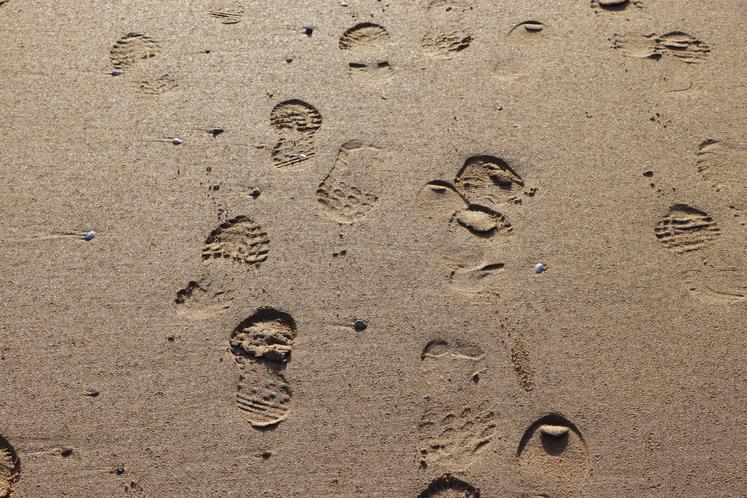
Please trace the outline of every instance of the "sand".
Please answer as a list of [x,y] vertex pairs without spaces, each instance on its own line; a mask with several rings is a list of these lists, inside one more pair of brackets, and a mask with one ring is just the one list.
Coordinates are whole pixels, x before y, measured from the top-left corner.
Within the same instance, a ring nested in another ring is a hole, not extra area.
[[745,407],[747,304],[747,149],[743,1],[493,1],[484,0],[154,1],[104,2],[0,0],[1,248],[0,364],[5,384],[0,402],[0,496],[491,497],[747,497]]

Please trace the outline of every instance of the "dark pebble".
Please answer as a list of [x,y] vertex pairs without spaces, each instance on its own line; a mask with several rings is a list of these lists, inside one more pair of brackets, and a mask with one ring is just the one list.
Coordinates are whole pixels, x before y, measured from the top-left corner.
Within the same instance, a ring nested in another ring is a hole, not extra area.
[[355,330],[358,331],[362,331],[366,330],[368,326],[366,321],[364,320],[355,320],[354,325]]
[[89,388],[85,390],[84,395],[90,397],[97,397],[100,393],[100,391],[94,388]]

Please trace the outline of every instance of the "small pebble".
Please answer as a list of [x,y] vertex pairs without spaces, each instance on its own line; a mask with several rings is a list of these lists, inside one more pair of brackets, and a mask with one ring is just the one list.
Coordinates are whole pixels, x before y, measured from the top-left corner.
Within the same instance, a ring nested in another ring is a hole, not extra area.
[[62,447],[64,448],[60,448],[60,454],[62,457],[66,457],[70,456],[73,452],[73,449],[68,447]]
[[357,319],[359,320],[355,320],[354,325],[355,330],[358,331],[363,331],[367,329],[367,322],[364,320]]
[[84,233],[83,237],[85,241],[89,241],[93,239],[97,234],[95,231],[88,231]]
[[224,132],[224,129],[220,127],[216,127],[211,129],[211,134],[215,137]]
[[340,5],[343,7],[348,7],[349,5],[348,0],[340,0]]
[[650,170],[647,170],[643,172],[643,176],[648,177],[653,177],[654,173],[654,172]]
[[119,475],[123,474],[125,472],[125,468],[123,464],[119,463],[115,468],[115,473]]
[[261,189],[258,187],[256,186],[251,189],[250,195],[255,198],[259,196],[261,193]]
[[122,74],[123,74],[123,72],[118,70],[112,70],[111,73],[112,76],[118,76]]
[[536,274],[537,273],[541,273],[545,270],[545,266],[541,263],[537,263],[534,268]]
[[174,145],[179,145],[183,143],[184,142],[180,139],[175,137],[173,139],[172,137],[171,143]]
[[309,37],[312,36],[314,28],[311,26],[306,26],[304,29],[304,34]]
[[100,394],[99,390],[98,390],[94,388],[89,388],[84,391],[84,395],[90,397],[96,397]]
[[270,451],[263,451],[261,455],[263,459],[267,460],[267,459],[271,458],[272,454]]

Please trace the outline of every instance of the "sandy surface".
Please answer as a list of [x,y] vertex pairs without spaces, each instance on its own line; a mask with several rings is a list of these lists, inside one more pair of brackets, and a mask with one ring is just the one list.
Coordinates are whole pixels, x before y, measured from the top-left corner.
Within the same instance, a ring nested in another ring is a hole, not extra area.
[[477,497],[746,497],[745,354],[747,322],[747,147],[744,1],[643,0],[613,9],[587,1],[389,0],[248,1],[91,1],[0,0],[1,248],[0,365],[4,386],[0,404],[0,496]]

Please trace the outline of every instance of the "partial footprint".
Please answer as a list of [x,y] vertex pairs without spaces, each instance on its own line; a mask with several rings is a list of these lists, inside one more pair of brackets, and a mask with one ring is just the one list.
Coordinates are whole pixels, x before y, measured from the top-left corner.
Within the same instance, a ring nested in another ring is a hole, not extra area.
[[477,488],[449,474],[446,474],[432,481],[426,489],[418,495],[418,498],[480,498],[480,492]]
[[393,73],[392,67],[385,52],[390,35],[386,28],[378,24],[367,22],[362,22],[346,30],[341,36],[338,44],[340,49],[350,53],[351,59],[348,64],[348,72],[352,80],[358,83],[379,83],[387,81],[392,77]]
[[638,8],[643,8],[643,2],[639,0],[591,0],[591,7],[595,12],[606,11],[622,11],[626,9],[631,5]]
[[544,39],[545,24],[537,20],[527,20],[515,25],[509,30],[508,35],[513,39],[520,40],[528,42],[532,42]]
[[132,67],[140,61],[155,57],[161,51],[161,47],[158,41],[140,32],[131,32],[116,41],[110,51],[111,62],[115,70],[124,71]]
[[697,169],[704,179],[710,183],[717,191],[725,187],[742,191],[747,190],[747,144],[743,144],[709,139],[700,144],[697,151]]
[[710,50],[707,44],[684,32],[675,31],[659,36],[652,34],[637,36],[630,36],[614,35],[612,39],[612,48],[620,50],[623,55],[631,57],[659,59],[663,56],[671,57],[676,60],[690,64],[699,63],[705,61]]
[[202,278],[188,282],[186,286],[177,291],[175,299],[176,310],[177,314],[192,319],[200,320],[213,317],[222,313],[229,309],[233,303],[233,291],[214,288],[214,286],[207,276],[203,276]]
[[522,388],[528,392],[533,390],[534,386],[534,371],[531,365],[531,361],[527,350],[522,341],[515,339],[511,347],[511,362],[519,383]]
[[741,269],[735,268],[722,267],[716,268],[686,271],[685,280],[691,295],[703,303],[714,305],[737,305],[747,303],[747,272]]
[[20,473],[21,469],[20,462],[13,446],[4,438],[0,435],[0,498],[8,497],[12,494],[15,484],[20,477]]
[[218,19],[222,23],[228,25],[240,23],[243,18],[245,11],[245,9],[242,3],[234,1],[219,0],[217,1],[213,1],[210,9],[207,13],[212,17]]
[[549,414],[532,423],[522,437],[516,454],[522,479],[531,487],[534,493],[550,493],[554,496],[568,496],[577,491],[583,484],[589,474],[589,457],[587,447],[583,437],[575,425],[559,414]]
[[296,337],[296,324],[290,315],[271,308],[262,308],[240,323],[233,331],[230,341],[231,352],[240,374],[236,399],[239,409],[253,427],[265,427],[277,424],[286,418],[290,406],[292,393],[288,383],[283,374],[286,364],[290,360],[293,343]]
[[525,193],[524,181],[506,162],[499,158],[485,155],[486,156],[475,156],[468,158],[458,173],[455,182],[456,187],[470,204],[476,204],[492,208],[514,200]]
[[511,224],[507,222],[504,216],[500,213],[484,206],[473,204],[464,209],[459,210],[455,212],[451,223],[460,226],[467,230],[473,235],[484,238],[490,238],[500,234],[508,234],[511,230]]
[[426,344],[421,355],[421,371],[427,387],[426,405],[418,429],[419,442],[418,460],[421,468],[438,467],[450,472],[465,470],[475,462],[481,452],[488,446],[495,434],[496,426],[496,417],[479,385],[480,375],[483,369],[483,352],[478,346],[461,340],[435,339]]
[[210,234],[206,240],[202,255],[203,259],[223,258],[250,266],[258,266],[267,259],[270,243],[268,235],[261,226],[246,216],[239,216],[223,223]]
[[343,33],[339,40],[339,48],[342,50],[358,50],[373,46],[379,42],[388,39],[390,35],[386,29],[382,26],[374,23],[366,22],[362,22],[350,28]]
[[655,225],[654,230],[657,239],[668,249],[677,254],[681,254],[702,249],[713,242],[720,234],[720,228],[709,214],[684,204],[676,204],[671,206],[666,216]]
[[307,166],[304,162],[313,157],[315,153],[314,136],[322,124],[322,117],[318,110],[312,105],[297,99],[292,99],[277,104],[273,109],[270,116],[271,126],[276,129],[280,136],[272,152],[272,157],[276,167],[281,170],[296,171],[303,169]]
[[488,263],[480,263],[475,266],[471,266],[468,264],[460,264],[446,258],[446,265],[450,270],[449,283],[452,288],[457,291],[464,294],[484,294],[499,297],[500,280],[505,269],[505,264],[500,262]]
[[318,187],[317,194],[317,199],[324,213],[332,219],[340,223],[351,224],[365,217],[376,205],[381,186],[376,183],[374,173],[379,167],[378,148],[360,141],[354,140],[342,145],[338,153],[335,163],[330,171]]
[[422,45],[426,53],[432,56],[444,59],[451,59],[470,46],[474,37],[469,31],[461,29],[448,29],[450,30],[428,32],[422,40]]
[[177,69],[174,67],[165,67],[159,63],[151,66],[149,62],[139,67],[134,78],[134,85],[136,90],[140,93],[147,95],[160,95],[168,92],[178,87]]

